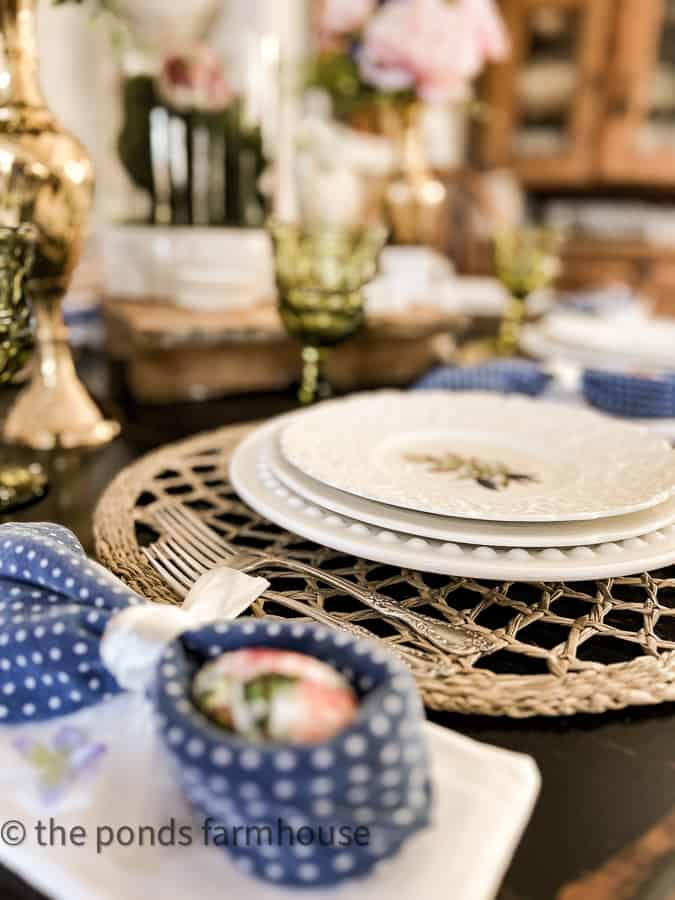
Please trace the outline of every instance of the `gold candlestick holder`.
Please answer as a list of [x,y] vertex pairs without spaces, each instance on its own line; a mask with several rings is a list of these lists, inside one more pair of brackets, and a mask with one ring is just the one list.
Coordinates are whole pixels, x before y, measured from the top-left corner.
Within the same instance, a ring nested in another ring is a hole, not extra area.
[[82,239],[92,198],[93,174],[91,163],[79,142],[60,127],[46,107],[38,82],[35,34],[37,0],[0,0],[0,225],[15,226],[27,221],[37,228],[35,259],[27,289],[35,313],[37,346],[32,382],[20,395],[5,421],[4,436],[7,441],[24,444],[36,449],[95,447],[108,443],[120,432],[118,423],[106,421],[77,377],[62,316],[61,304],[81,252]]
[[[31,323],[31,312],[27,301],[25,288],[27,276],[33,263],[37,232],[31,225],[23,225],[17,228],[0,227],[0,385],[8,384],[25,366],[32,354],[34,345]],[[4,452],[0,458],[0,513],[5,514],[42,497],[46,490],[47,479],[44,471],[38,463],[22,465],[6,460]]]

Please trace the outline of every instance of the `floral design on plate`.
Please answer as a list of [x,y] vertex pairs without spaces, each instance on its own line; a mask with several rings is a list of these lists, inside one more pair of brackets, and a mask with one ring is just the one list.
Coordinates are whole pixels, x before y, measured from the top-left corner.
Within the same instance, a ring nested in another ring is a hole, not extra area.
[[444,453],[410,453],[405,455],[405,459],[409,462],[426,466],[432,474],[453,474],[459,479],[469,479],[474,481],[482,487],[492,490],[505,490],[514,482],[532,482],[536,480],[533,476],[527,474],[512,472],[505,463],[487,461],[474,457],[465,457],[459,454],[451,452]]
[[[305,475],[331,488],[382,504],[438,515],[504,522],[566,522],[606,518],[649,509],[675,495],[675,453],[665,440],[640,428],[588,410],[553,402],[479,392],[430,391],[414,392],[373,392],[327,402],[298,414],[281,431],[279,440],[284,459]],[[488,490],[474,478],[445,477],[405,458],[409,453],[443,455],[449,450],[465,459],[498,460],[511,473],[529,475],[517,488]]]
[[90,740],[85,732],[78,728],[64,726],[57,729],[50,743],[43,743],[26,735],[17,738],[14,743],[15,748],[35,771],[37,777],[41,800],[46,805],[51,805],[61,800],[71,787],[85,777],[94,773],[100,761],[107,751],[106,746],[102,743]]

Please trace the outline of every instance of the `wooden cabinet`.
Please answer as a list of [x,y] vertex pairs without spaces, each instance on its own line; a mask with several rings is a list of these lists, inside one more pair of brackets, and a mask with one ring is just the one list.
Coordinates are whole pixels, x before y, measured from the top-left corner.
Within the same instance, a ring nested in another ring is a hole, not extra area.
[[583,187],[615,184],[675,187],[675,0],[503,0],[503,11],[512,37],[513,51],[508,63],[494,67],[486,76],[484,94],[488,115],[480,137],[480,155],[484,165],[512,167],[527,187],[554,190],[561,186]]
[[598,172],[604,180],[631,183],[675,186],[675,0],[621,0],[621,12],[617,21],[615,49],[608,70],[606,116],[602,133]]

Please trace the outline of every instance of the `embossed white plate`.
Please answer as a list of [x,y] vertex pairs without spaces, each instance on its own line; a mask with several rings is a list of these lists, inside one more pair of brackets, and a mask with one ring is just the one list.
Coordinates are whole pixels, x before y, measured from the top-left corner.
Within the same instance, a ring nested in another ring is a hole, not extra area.
[[506,522],[559,522],[605,518],[648,509],[669,499],[675,491],[675,453],[665,440],[641,428],[614,420],[593,411],[521,397],[478,392],[461,393],[442,391],[399,392],[383,391],[332,401],[298,415],[282,431],[280,439],[284,457],[304,473],[329,486],[373,501],[438,515]]
[[282,484],[271,470],[267,448],[270,435],[278,425],[273,422],[251,433],[234,452],[230,467],[230,480],[243,501],[272,522],[306,539],[339,551],[378,562],[425,572],[502,581],[577,581],[616,577],[658,569],[675,563],[675,526],[669,526],[638,538],[590,547],[583,546],[567,549],[497,548],[431,540],[370,526],[311,503]]
[[272,472],[284,485],[311,503],[318,504],[339,515],[344,515],[361,522],[415,536],[444,541],[453,541],[475,545],[487,543],[495,547],[569,547],[598,544],[637,537],[675,523],[675,497],[652,508],[635,513],[603,519],[554,523],[506,523],[447,517],[409,510],[368,500],[334,489],[307,476],[286,461],[279,447],[279,434],[289,416],[279,420],[276,430],[270,431],[265,449]]
[[[632,343],[622,348],[614,343],[609,334],[605,334],[604,343],[599,346],[594,346],[562,340],[546,328],[544,323],[534,323],[524,326],[519,338],[520,347],[527,354],[537,359],[552,362],[565,362],[597,369],[616,370],[671,371],[675,366],[675,351],[671,347],[667,352],[658,354],[652,351],[639,334],[639,328],[633,328],[631,335]],[[584,317],[586,323],[590,321],[588,317]]]

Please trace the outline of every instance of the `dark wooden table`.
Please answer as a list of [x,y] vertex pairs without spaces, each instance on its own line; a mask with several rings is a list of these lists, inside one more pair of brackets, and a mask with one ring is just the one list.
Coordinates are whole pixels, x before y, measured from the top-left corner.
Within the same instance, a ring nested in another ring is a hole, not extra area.
[[[534,756],[543,776],[543,789],[534,815],[506,878],[502,900],[552,900],[564,885],[601,866],[611,856],[640,836],[675,807],[675,703],[605,715],[519,721],[432,713],[433,720],[476,739]],[[119,378],[93,357],[81,365],[86,379],[107,410],[123,422],[123,434],[112,446],[93,454],[61,453],[43,459],[53,477],[50,493],[40,503],[12,517],[27,521],[46,520],[62,522],[74,530],[88,550],[92,551],[92,514],[98,498],[117,471],[149,450],[200,431],[242,421],[250,421],[290,409],[295,405],[291,394],[242,397],[178,407],[140,407],[124,394]],[[0,868],[0,899],[5,900],[40,900],[38,895],[8,872]],[[448,900],[453,898],[452,884],[447,886]]]

